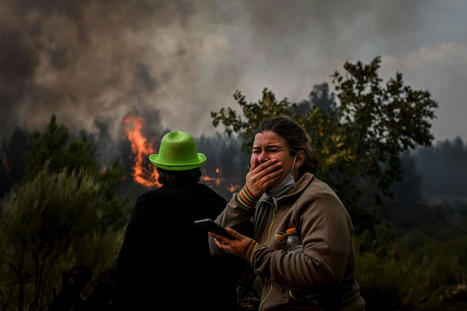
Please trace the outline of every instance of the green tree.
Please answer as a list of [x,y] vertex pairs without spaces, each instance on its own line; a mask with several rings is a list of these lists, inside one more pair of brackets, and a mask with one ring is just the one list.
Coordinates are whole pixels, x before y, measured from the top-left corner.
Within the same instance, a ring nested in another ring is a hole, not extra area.
[[240,106],[241,114],[229,107],[211,113],[214,127],[222,123],[227,134],[238,133],[245,139],[245,150],[251,150],[254,131],[262,120],[281,115],[290,116],[305,128],[311,137],[311,143],[321,162],[316,175],[329,183],[333,187],[344,202],[352,217],[358,232],[374,225],[373,213],[358,207],[358,199],[361,193],[360,187],[361,181],[370,181],[375,187],[373,206],[381,206],[383,196],[391,196],[391,183],[402,178],[400,168],[401,163],[400,155],[418,145],[430,145],[434,136],[429,132],[437,103],[432,99],[428,91],[415,90],[403,83],[402,74],[398,73],[383,85],[383,80],[378,76],[381,60],[378,56],[368,64],[345,62],[343,74],[337,71],[331,76],[337,98],[336,102],[333,95],[321,96],[329,99],[329,108],[325,109],[316,104],[307,111],[297,109],[298,105],[290,102],[287,98],[278,101],[272,91],[264,88],[261,100],[249,103],[240,91],[235,91],[234,98]]
[[94,281],[114,263],[120,246],[123,229],[122,220],[109,224],[109,215],[115,218],[115,209],[123,210],[122,202],[107,199],[104,189],[106,185],[96,180],[94,176],[84,170],[69,172],[65,169],[57,173],[50,173],[46,166],[32,178],[10,192],[3,203],[4,206],[0,221],[0,276],[1,303],[5,309],[32,310],[43,310],[49,303],[54,289],[62,273],[74,266],[83,265],[91,268]]
[[7,193],[13,185],[21,181],[26,172],[26,156],[30,148],[30,135],[27,130],[17,127],[13,132],[9,140],[9,141],[3,143],[0,153],[1,160],[0,167],[0,197]]
[[[32,178],[47,165],[50,173],[57,173],[65,170],[70,173],[76,171],[84,170],[93,176],[97,181],[102,182],[102,191],[108,200],[116,200],[118,186],[121,184],[125,174],[125,168],[116,157],[111,163],[110,167],[106,169],[101,169],[100,164],[97,160],[96,147],[92,139],[83,132],[79,137],[72,137],[68,129],[65,125],[57,123],[56,116],[52,115],[49,123],[43,132],[35,131],[32,135],[32,141],[30,150],[26,156],[27,178]],[[109,214],[109,222],[115,221],[120,218],[121,212],[115,212],[116,218]]]
[[79,169],[85,169],[93,173],[98,173],[100,166],[96,159],[96,149],[93,143],[84,135],[77,139],[72,139],[66,126],[57,124],[56,116],[52,115],[51,119],[44,132],[35,131],[32,135],[32,146],[27,158],[27,172],[29,177],[33,177],[48,163],[50,172],[57,172],[66,167],[70,172]]
[[57,124],[56,117],[52,116],[51,121],[43,132],[33,132],[31,148],[26,157],[27,169],[25,178],[13,188],[2,202],[0,221],[0,304],[4,310],[42,310],[49,304],[53,290],[60,278],[61,273],[79,265],[84,265],[91,269],[93,277],[86,291],[91,290],[96,281],[115,261],[129,213],[128,199],[117,196],[117,188],[124,177],[124,168],[118,161],[114,161],[112,167],[102,171],[96,159],[96,149],[91,139],[82,134],[79,138],[71,137],[66,126]]

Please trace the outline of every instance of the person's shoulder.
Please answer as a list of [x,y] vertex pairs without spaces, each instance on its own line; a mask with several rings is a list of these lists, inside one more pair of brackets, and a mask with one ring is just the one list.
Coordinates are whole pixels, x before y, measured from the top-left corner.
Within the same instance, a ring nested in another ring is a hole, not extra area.
[[162,190],[162,188],[156,188],[145,192],[140,195],[139,194],[138,200],[145,201],[143,200],[147,200],[155,196],[157,196],[161,194]]
[[337,196],[333,189],[325,182],[316,177],[314,177],[312,181],[307,187],[304,192],[307,196],[313,197],[328,196],[328,195],[332,196],[337,197]]
[[330,205],[337,206],[343,206],[342,202],[332,188],[325,182],[314,176],[313,179],[308,185],[298,200],[298,205],[305,206],[311,205],[326,206]]
[[213,189],[206,185],[201,183],[196,183],[195,186],[199,192],[200,191],[209,193],[219,196]]
[[211,199],[212,200],[218,200],[225,201],[225,199],[209,187],[203,184],[199,183],[193,183],[195,184],[188,185],[184,184],[180,185],[172,185],[159,188],[146,192],[140,195],[137,200],[137,203],[142,205],[156,201],[162,201],[166,199],[171,199],[183,197],[190,197],[194,195],[200,196],[200,195]]
[[134,224],[143,220],[151,213],[154,202],[157,202],[157,194],[159,191],[159,189],[153,189],[155,190],[148,191],[143,193],[137,197],[136,202],[132,211],[130,219],[130,224]]
[[142,194],[137,198],[136,204],[137,208],[139,206],[144,206],[149,204],[161,198],[162,195],[163,197],[163,192],[162,188],[157,188],[146,192]]
[[220,202],[225,205],[227,202],[224,198],[211,188],[209,186],[199,183],[196,184],[197,190],[201,193],[203,193],[212,200],[214,200]]
[[308,185],[300,199],[300,203],[299,204],[302,208],[306,208],[316,212],[321,211],[326,211],[326,213],[337,214],[347,214],[345,207],[340,199],[333,189],[325,182],[315,177],[314,177],[313,181]]

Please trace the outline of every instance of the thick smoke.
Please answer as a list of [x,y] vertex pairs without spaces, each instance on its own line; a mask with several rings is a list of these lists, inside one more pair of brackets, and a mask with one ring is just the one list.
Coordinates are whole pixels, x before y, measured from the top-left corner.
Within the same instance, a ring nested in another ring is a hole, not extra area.
[[[31,92],[34,84],[33,81],[35,70],[38,63],[38,58],[30,44],[22,38],[20,32],[14,29],[5,28],[0,30],[0,113],[2,121],[0,125],[0,132],[4,133],[13,129],[16,124],[18,116],[17,104],[23,100],[26,94]],[[19,59],[18,55],[23,55]]]
[[186,18],[190,11],[189,5],[172,2],[153,4],[143,1],[132,1],[130,5],[123,1],[69,1],[65,2],[47,1],[36,2],[18,1],[8,1],[1,4],[2,17],[7,16],[0,24],[0,62],[1,66],[0,77],[1,113],[9,122],[2,122],[2,133],[6,133],[16,124],[32,127],[41,127],[54,112],[66,123],[77,128],[91,129],[96,120],[107,120],[107,130],[112,135],[118,134],[120,121],[124,115],[131,111],[142,111],[167,104],[157,100],[162,86],[171,80],[170,54],[179,52],[177,47],[170,51],[150,38],[175,24],[177,29],[183,29]]
[[[340,68],[344,60],[369,60],[378,55],[390,60],[390,73],[399,70],[405,73],[422,68],[428,63],[443,63],[418,53],[421,48],[434,49],[445,43],[453,43],[461,50],[466,44],[460,22],[433,23],[437,17],[452,16],[452,20],[461,21],[465,8],[461,4],[442,6],[435,1],[296,1],[284,3],[279,1],[150,1],[146,0],[84,1],[37,1],[5,0],[0,3],[0,86],[1,139],[7,137],[16,125],[33,129],[42,127],[53,113],[70,126],[97,132],[95,120],[106,120],[108,134],[114,137],[120,135],[120,121],[129,112],[151,108],[159,111],[161,127],[188,131],[196,135],[213,133],[209,112],[224,106],[236,106],[231,95],[238,88],[255,101],[264,87],[269,87],[281,97],[297,100],[304,99],[314,85],[325,82],[333,71]],[[440,111],[459,100],[464,94],[446,91],[451,87],[446,84],[434,97],[440,101]],[[430,73],[422,77],[412,76],[418,88],[427,88],[424,82]],[[436,69],[437,77],[447,76],[454,68]],[[416,62],[411,61],[410,55],[421,55]]]

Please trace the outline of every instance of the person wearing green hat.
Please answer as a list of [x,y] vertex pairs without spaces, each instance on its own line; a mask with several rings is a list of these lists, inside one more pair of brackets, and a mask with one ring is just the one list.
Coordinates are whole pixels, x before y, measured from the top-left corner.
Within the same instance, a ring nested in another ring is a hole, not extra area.
[[235,266],[240,264],[235,257],[215,257],[210,255],[207,234],[193,224],[195,220],[207,218],[215,219],[225,207],[226,201],[207,186],[199,183],[201,172],[200,167],[206,160],[206,155],[198,153],[193,137],[188,133],[180,131],[172,131],[163,136],[158,153],[148,156],[151,163],[156,166],[162,187],[145,193],[139,197],[127,228],[117,263],[117,285],[116,294],[113,304],[115,310],[155,310],[167,305],[171,309],[183,309],[218,310],[236,310],[236,297],[234,289],[236,269],[232,269],[229,275],[217,273],[227,262]]

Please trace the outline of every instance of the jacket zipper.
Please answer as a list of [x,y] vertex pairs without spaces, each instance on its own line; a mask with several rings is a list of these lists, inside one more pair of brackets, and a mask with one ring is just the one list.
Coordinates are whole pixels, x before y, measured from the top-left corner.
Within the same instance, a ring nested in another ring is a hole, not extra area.
[[[267,242],[269,240],[271,231],[276,218],[277,208],[278,207],[274,206],[273,213],[273,218],[269,226],[268,233],[267,237],[265,241]],[[261,311],[264,303],[269,296],[272,290],[272,283],[270,283],[270,287],[267,293],[261,302],[259,307],[259,311]]]
[[[268,234],[266,241],[270,240],[269,239],[273,224],[274,224],[276,216],[277,210],[277,202],[275,206],[274,205],[273,218],[269,227]],[[259,311],[261,311],[264,303],[269,296],[272,290],[272,283],[270,283],[270,287],[267,293],[263,299],[262,300],[259,307]],[[294,195],[304,189],[302,189],[301,187],[300,189],[291,194],[289,194],[285,195],[280,198],[281,199],[285,197],[293,196]],[[310,180],[310,183],[314,178],[313,174],[312,177]],[[304,188],[309,184],[309,182],[303,187]]]
[[261,302],[259,307],[259,311],[261,311],[264,303],[269,296],[272,290],[272,283],[270,283],[270,287],[266,295],[262,301]]
[[273,217],[269,226],[268,233],[268,234],[265,241],[266,243],[269,240],[273,224],[274,224],[276,218],[277,210],[277,206],[274,206],[273,209]]

